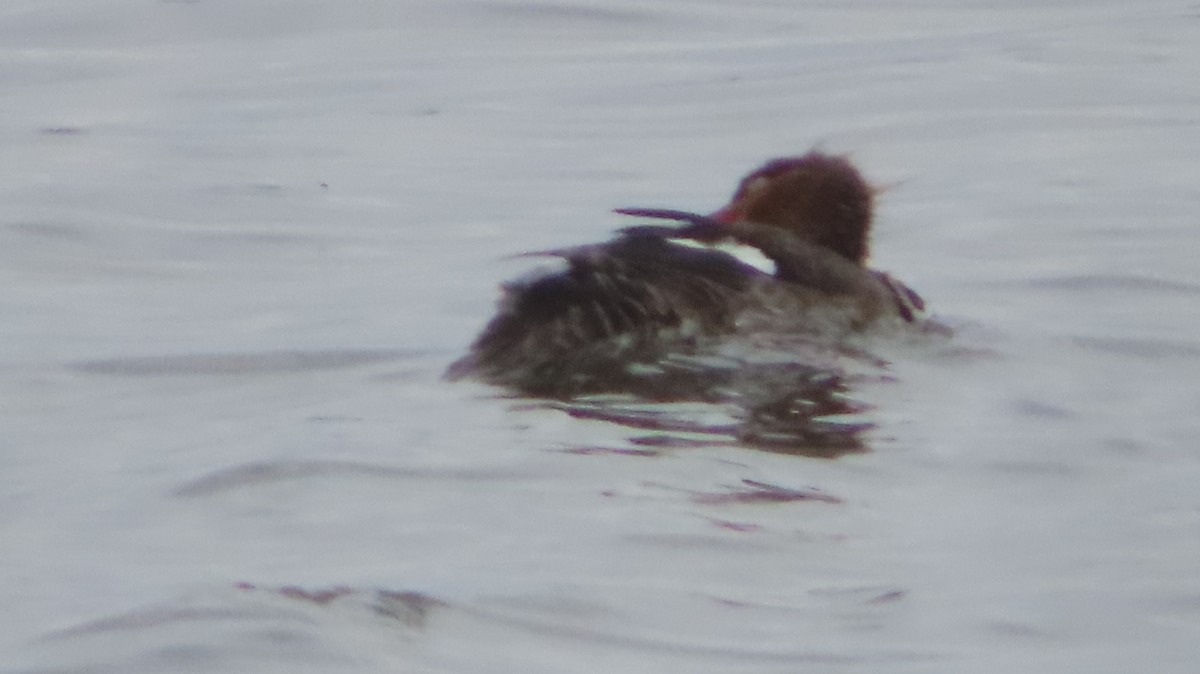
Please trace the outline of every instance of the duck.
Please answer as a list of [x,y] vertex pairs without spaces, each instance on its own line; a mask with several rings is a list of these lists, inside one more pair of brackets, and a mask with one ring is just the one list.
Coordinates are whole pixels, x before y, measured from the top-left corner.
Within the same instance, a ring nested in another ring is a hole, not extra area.
[[[709,214],[657,208],[619,208],[616,213],[653,222],[623,228],[609,241],[527,254],[565,260],[565,269],[532,274],[504,284],[496,313],[461,358],[450,365],[445,376],[452,380],[471,378],[532,395],[561,397],[614,390],[645,381],[645,372],[661,373],[664,360],[699,353],[735,336],[756,333],[794,334],[834,343],[883,325],[918,324],[924,319],[926,306],[920,295],[888,274],[867,266],[876,191],[847,157],[814,150],[802,155],[770,159],[741,179],[728,204]],[[721,248],[732,243],[760,253],[774,268],[762,270]]]

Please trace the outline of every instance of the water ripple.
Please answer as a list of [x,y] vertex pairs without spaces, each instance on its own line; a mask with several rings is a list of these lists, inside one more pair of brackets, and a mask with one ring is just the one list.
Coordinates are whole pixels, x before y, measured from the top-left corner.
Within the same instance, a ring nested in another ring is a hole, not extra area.
[[1084,275],[1061,275],[1014,282],[1015,285],[1045,289],[1051,289],[1081,292],[1138,292],[1167,293],[1187,295],[1200,295],[1200,284],[1145,276],[1118,274],[1088,274]]
[[223,354],[207,353],[178,355],[117,358],[82,361],[71,365],[72,369],[90,374],[125,376],[196,376],[255,375],[340,369],[410,358],[420,354],[410,351],[394,349],[362,349],[358,350],[289,350]]
[[1122,356],[1157,360],[1169,358],[1193,358],[1200,357],[1200,344],[1149,338],[1130,338],[1108,337],[1077,336],[1072,338],[1072,343],[1085,348]]
[[266,484],[318,477],[361,476],[390,479],[433,480],[458,480],[473,481],[480,480],[513,479],[519,477],[517,473],[493,470],[465,469],[402,468],[361,462],[322,460],[318,461],[287,461],[247,463],[221,469],[202,477],[184,484],[173,491],[173,495],[185,497],[203,496]]

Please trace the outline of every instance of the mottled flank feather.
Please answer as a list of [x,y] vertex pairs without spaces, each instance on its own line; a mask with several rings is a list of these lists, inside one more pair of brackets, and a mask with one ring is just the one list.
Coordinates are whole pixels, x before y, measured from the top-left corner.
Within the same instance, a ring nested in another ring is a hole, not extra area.
[[499,311],[475,342],[467,356],[450,367],[449,376],[455,378],[470,374],[533,392],[550,392],[563,388],[588,388],[581,379],[621,378],[632,363],[653,361],[668,351],[684,349],[701,337],[729,332],[737,316],[738,297],[746,292],[753,278],[765,274],[722,253],[674,245],[656,236],[633,234],[599,246],[586,246],[557,252],[569,262],[567,271],[506,285]]

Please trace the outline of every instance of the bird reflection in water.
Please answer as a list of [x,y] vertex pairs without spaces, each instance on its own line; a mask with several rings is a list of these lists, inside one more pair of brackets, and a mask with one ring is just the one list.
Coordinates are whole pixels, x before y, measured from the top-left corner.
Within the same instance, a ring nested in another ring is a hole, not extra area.
[[871,374],[860,372],[849,373],[830,364],[816,365],[793,362],[746,362],[731,358],[690,358],[672,356],[634,372],[617,368],[596,372],[591,377],[574,379],[572,390],[542,391],[547,397],[539,399],[524,398],[520,408],[558,410],[575,418],[614,423],[642,432],[628,438],[631,447],[619,448],[590,445],[572,446],[565,451],[581,454],[608,453],[653,456],[672,449],[735,445],[783,454],[827,458],[869,451],[862,434],[875,426],[863,416],[871,407],[853,396],[853,384],[887,379],[875,360],[870,363]]

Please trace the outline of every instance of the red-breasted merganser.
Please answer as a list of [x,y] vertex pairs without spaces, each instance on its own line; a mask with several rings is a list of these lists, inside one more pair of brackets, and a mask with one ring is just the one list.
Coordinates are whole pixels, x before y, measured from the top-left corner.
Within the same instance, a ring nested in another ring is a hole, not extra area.
[[[620,379],[615,373],[652,365],[667,354],[688,353],[737,333],[754,330],[797,333],[834,341],[882,322],[907,323],[918,321],[925,305],[917,294],[888,275],[866,267],[874,190],[846,158],[813,151],[803,156],[773,159],[742,179],[730,203],[709,216],[659,209],[618,209],[621,214],[678,221],[678,226],[645,225],[628,228],[610,242],[539,253],[566,259],[567,269],[505,284],[498,311],[464,356],[446,372],[451,379],[469,376],[534,394],[556,396],[603,391]],[[731,240],[757,249],[776,266],[772,275],[708,245]]]

